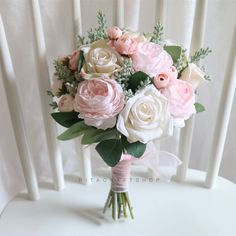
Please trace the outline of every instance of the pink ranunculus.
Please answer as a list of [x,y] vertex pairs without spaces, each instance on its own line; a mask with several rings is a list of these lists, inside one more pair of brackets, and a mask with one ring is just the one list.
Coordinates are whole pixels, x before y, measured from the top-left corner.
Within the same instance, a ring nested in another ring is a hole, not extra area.
[[128,36],[129,35],[123,35],[117,39],[114,43],[114,48],[115,46],[116,51],[123,55],[129,55],[129,56],[134,54],[136,50],[137,44],[138,44],[136,39]]
[[113,26],[108,28],[108,33],[109,39],[114,40],[115,40],[122,36],[122,32],[120,28],[116,26]]
[[69,68],[74,71],[76,70],[78,66],[78,62],[80,54],[80,51],[79,50],[75,50],[69,57],[70,58],[69,63]]
[[75,96],[74,105],[74,110],[80,113],[79,117],[85,120],[85,123],[90,126],[93,126],[100,129],[105,129],[114,127],[116,123],[116,115],[123,109],[125,101],[122,89],[120,85],[114,80],[108,78],[104,78],[100,77],[101,78],[94,78],[90,80],[86,80],[80,83],[78,86],[77,92]]
[[162,89],[168,86],[169,82],[177,79],[178,72],[177,71],[175,67],[173,66],[170,67],[170,68],[165,71],[164,71],[159,74],[155,76],[153,81],[156,88],[161,89]]
[[171,81],[168,86],[161,90],[162,94],[169,100],[170,105],[170,109],[171,115],[172,115],[176,118],[181,118],[185,120],[189,118],[192,114],[196,112],[194,104],[195,102],[195,97],[194,90],[191,84],[188,83],[188,82],[177,79],[172,81]]
[[132,56],[132,64],[135,71],[142,71],[149,75],[149,76],[154,77],[164,71],[165,71],[171,67],[173,63],[171,56],[163,49],[163,47],[157,44],[150,42],[146,42],[142,43],[138,43],[136,50],[136,51]]

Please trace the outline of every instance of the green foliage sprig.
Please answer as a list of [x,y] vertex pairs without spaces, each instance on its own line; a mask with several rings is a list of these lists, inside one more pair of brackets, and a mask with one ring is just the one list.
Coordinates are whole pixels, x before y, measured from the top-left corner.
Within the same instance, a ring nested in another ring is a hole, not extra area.
[[152,36],[150,41],[157,44],[161,44],[162,45],[164,41],[164,29],[160,22],[158,22],[154,27],[154,32],[153,30]]
[[181,52],[180,56],[174,64],[174,65],[176,68],[178,72],[178,74],[182,72],[181,71],[187,67],[188,65],[188,63],[186,55],[186,49],[181,48]]
[[105,39],[109,38],[108,37],[107,32],[107,21],[105,15],[105,14],[100,11],[99,11],[97,16],[98,22],[98,28],[91,28],[88,32],[88,38],[90,39],[90,43],[92,43],[98,40]]
[[55,72],[56,77],[57,75],[58,80],[69,81],[73,78],[73,75],[71,71],[65,63],[66,62],[64,62],[60,60],[55,60],[54,62]]
[[208,48],[201,48],[197,51],[195,52],[193,56],[191,56],[190,62],[193,63],[199,63],[200,60],[205,58],[208,54],[212,52],[212,50],[211,49],[207,47]]
[[132,63],[131,59],[127,58],[125,58],[123,64],[122,69],[116,73],[115,74],[115,78],[117,82],[121,85],[124,91],[125,96],[126,100],[127,100],[134,95],[133,94],[132,90],[128,89],[128,83],[129,79],[132,74]]

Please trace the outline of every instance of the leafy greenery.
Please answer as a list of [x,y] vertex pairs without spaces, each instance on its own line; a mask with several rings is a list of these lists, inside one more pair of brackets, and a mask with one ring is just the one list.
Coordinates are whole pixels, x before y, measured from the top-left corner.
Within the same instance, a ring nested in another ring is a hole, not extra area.
[[97,19],[98,21],[98,28],[91,28],[88,32],[88,38],[90,39],[90,43],[92,43],[98,40],[105,39],[109,38],[108,37],[107,32],[107,23],[106,19],[105,14],[100,11],[98,11]]
[[111,129],[108,129],[104,130],[98,129],[91,127],[91,129],[86,130],[82,139],[81,143],[85,145],[88,144],[97,143],[106,140],[110,139],[114,139],[116,138],[118,133],[116,129],[115,128]]
[[79,113],[77,112],[71,111],[73,112],[55,112],[51,114],[51,115],[56,122],[63,126],[67,128],[71,127],[72,125],[80,121],[82,121],[82,120],[78,118]]
[[71,81],[69,80],[73,79],[73,75],[71,71],[65,63],[64,61],[60,60],[55,60],[54,63],[55,70],[55,74],[59,80],[62,80],[66,82],[67,81]]
[[84,62],[84,53],[81,49],[80,52],[80,53],[78,61],[78,70],[77,70],[78,72],[79,74],[83,66]]
[[152,36],[150,41],[157,44],[161,44],[162,45],[164,41],[163,35],[164,37],[164,32],[163,27],[159,21],[154,27],[154,32],[153,30]]
[[53,93],[51,92],[53,91],[48,90],[46,91],[48,96],[54,97]]
[[166,46],[168,45],[164,46],[165,51],[167,51],[170,55],[172,58],[173,62],[178,62],[176,61],[180,58],[182,51],[182,50],[180,46]]
[[141,71],[139,71],[135,73],[131,75],[131,76],[128,81],[128,89],[130,89],[135,93],[137,89],[138,89],[140,85],[141,87],[141,82],[145,83],[145,84],[150,81],[150,77],[145,73]]
[[128,142],[127,138],[123,135],[122,134],[121,141],[121,142],[123,149],[124,150],[129,154],[137,158],[140,158],[144,153],[146,149],[146,144],[144,144],[138,141],[133,143]]
[[199,113],[205,111],[205,108],[202,104],[198,103],[193,104],[195,105],[196,112]]
[[184,69],[188,66],[188,61],[186,55],[186,49],[181,48],[181,52],[180,57],[176,60],[178,61],[174,62],[174,66],[175,66],[178,72],[179,75],[182,71]]
[[105,162],[108,165],[112,167],[113,167],[120,161],[122,153],[122,148],[121,141],[118,139],[111,139],[102,141],[98,144],[97,143],[96,149],[99,154]]
[[83,122],[85,121],[80,121],[74,124],[68,129],[57,137],[57,139],[64,141],[72,139],[77,137],[81,135],[87,130],[91,127],[89,126],[88,126]]
[[212,52],[212,50],[211,49],[207,47],[208,48],[201,48],[197,51],[195,52],[193,56],[191,56],[190,62],[193,63],[198,63],[200,60],[205,58],[208,54]]
[[48,105],[52,107],[52,109],[56,109],[58,106],[56,102],[54,101],[52,102]]
[[78,35],[77,38],[77,48],[78,48],[83,45],[86,44],[85,39],[85,37],[83,36]]

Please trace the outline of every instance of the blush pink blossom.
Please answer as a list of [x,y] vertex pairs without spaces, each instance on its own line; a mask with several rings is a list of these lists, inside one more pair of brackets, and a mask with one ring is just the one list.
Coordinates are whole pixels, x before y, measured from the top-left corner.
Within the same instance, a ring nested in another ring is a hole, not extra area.
[[74,103],[74,110],[80,113],[79,116],[80,118],[84,119],[85,123],[90,126],[93,126],[99,129],[105,129],[114,127],[116,123],[116,115],[123,109],[125,101],[122,89],[120,85],[114,80],[107,78],[93,78],[93,79],[82,81],[78,86],[77,92],[75,96]]
[[136,71],[142,71],[149,75],[149,76],[154,77],[161,73],[162,72],[167,70],[172,66],[173,62],[171,57],[163,48],[163,47],[157,44],[150,42],[146,42],[142,43],[138,43],[136,50],[136,51],[132,56],[132,61],[133,69]]
[[115,40],[122,36],[122,32],[120,28],[116,26],[111,26],[113,27],[109,27],[108,30],[108,35],[109,39],[114,40]]
[[136,48],[138,43],[136,39],[127,35],[123,35],[117,39],[114,43],[114,46],[117,52],[123,55],[129,55],[129,56],[134,54],[136,50]]
[[168,99],[170,105],[170,109],[171,115],[172,115],[176,118],[181,118],[185,120],[189,118],[192,114],[196,112],[194,104],[195,102],[195,97],[194,90],[191,84],[188,83],[188,82],[177,79],[172,81],[171,81],[168,86],[161,90],[162,94]]
[[178,75],[176,68],[173,66],[172,65],[169,69],[164,72],[162,72],[156,76],[155,76],[153,81],[156,88],[158,89],[162,89],[168,86],[169,82],[177,79],[177,75]]
[[75,50],[69,57],[70,58],[69,63],[69,68],[74,71],[76,70],[78,66],[78,62],[80,54],[80,51],[79,50]]

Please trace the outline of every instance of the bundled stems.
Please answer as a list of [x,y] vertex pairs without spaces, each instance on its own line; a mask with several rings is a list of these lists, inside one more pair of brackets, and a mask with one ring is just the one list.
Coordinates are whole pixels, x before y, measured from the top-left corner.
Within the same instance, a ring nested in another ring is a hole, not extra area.
[[112,218],[115,220],[120,219],[123,215],[124,219],[128,217],[127,212],[127,208],[128,208],[131,218],[134,219],[133,208],[132,208],[128,193],[129,192],[115,192],[111,190],[110,189],[107,200],[104,207],[103,213],[105,213],[108,208],[112,208]]

